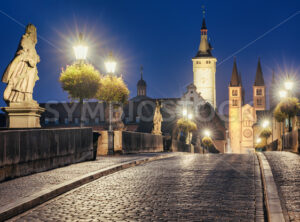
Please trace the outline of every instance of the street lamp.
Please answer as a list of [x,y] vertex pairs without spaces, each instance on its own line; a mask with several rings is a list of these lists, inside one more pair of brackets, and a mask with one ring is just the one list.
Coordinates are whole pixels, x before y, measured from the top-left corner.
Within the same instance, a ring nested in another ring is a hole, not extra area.
[[270,123],[269,120],[264,120],[262,124],[263,129],[264,128],[267,128],[268,127]]
[[293,89],[294,83],[290,80],[286,80],[284,83],[285,89],[289,91]]
[[256,143],[258,144],[262,142],[260,141],[262,141],[260,137],[256,139]]
[[193,119],[193,114],[189,113],[191,114],[188,114],[188,119],[191,120]]
[[287,91],[285,90],[280,90],[279,93],[280,98],[286,98],[287,96]]
[[83,39],[83,35],[81,32],[79,35],[78,44],[75,46],[73,48],[75,55],[77,61],[82,61],[86,60],[88,49],[88,47],[84,44]]
[[204,134],[206,137],[210,137],[211,134],[209,130],[205,130],[204,133]]
[[116,66],[117,64],[113,56],[112,52],[110,52],[108,58],[105,63],[105,66],[108,74],[113,75],[115,72]]
[[[76,60],[76,62],[75,64],[79,65],[79,66],[83,64],[87,57],[88,48],[85,44],[83,40],[83,34],[81,33],[79,33],[77,45],[76,44],[73,48]],[[80,127],[83,127],[84,125],[83,108],[83,99],[80,99]]]
[[[109,121],[108,138],[108,154],[113,154],[114,152],[114,133],[112,123],[112,101],[110,101],[109,104]],[[113,56],[112,52],[110,52],[108,58],[105,63],[106,70],[108,75],[110,75],[110,77],[112,77],[114,73],[116,68],[116,64],[117,64]]]

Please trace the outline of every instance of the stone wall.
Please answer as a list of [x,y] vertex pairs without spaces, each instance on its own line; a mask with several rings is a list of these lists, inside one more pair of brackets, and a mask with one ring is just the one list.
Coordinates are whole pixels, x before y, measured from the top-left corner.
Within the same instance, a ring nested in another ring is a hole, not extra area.
[[10,130],[0,131],[0,181],[20,176],[22,176],[55,168],[74,163],[93,159],[93,136],[91,128],[66,128],[64,129],[39,129],[17,130]]
[[[155,135],[148,133],[132,132],[126,131],[114,131],[114,152],[117,153],[124,153],[122,154],[131,153],[154,152],[164,152],[163,136]],[[103,155],[107,155],[108,151],[108,135],[107,131],[99,131],[101,135],[98,140],[98,145],[97,154],[98,156]]]
[[128,153],[149,152],[162,152],[164,151],[163,142],[163,136],[146,133],[122,131],[122,152],[124,153]]
[[283,137],[283,146],[284,150],[290,150],[294,152],[300,152],[300,134],[299,132],[300,130],[293,130],[292,132],[286,133],[285,134]]
[[187,144],[186,143],[181,141],[175,140],[172,139],[171,145],[171,149],[169,149],[173,152],[187,152],[194,153],[194,147],[191,143],[191,145]]

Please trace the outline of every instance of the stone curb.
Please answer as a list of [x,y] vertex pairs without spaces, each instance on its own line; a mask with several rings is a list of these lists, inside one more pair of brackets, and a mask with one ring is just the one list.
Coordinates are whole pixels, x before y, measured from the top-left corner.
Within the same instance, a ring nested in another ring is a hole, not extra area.
[[136,160],[130,161],[112,166],[80,176],[76,178],[54,186],[31,195],[14,202],[6,205],[0,208],[0,221],[3,221],[18,215],[58,196],[71,190],[100,178],[101,177],[117,172],[124,169],[139,165],[156,160],[170,158],[178,155],[173,153],[171,154],[167,154]]
[[264,154],[258,152],[257,155],[260,163],[260,167],[262,176],[262,178],[264,189],[265,202],[268,219],[269,222],[285,222],[285,221],[278,192],[273,176],[271,168]]

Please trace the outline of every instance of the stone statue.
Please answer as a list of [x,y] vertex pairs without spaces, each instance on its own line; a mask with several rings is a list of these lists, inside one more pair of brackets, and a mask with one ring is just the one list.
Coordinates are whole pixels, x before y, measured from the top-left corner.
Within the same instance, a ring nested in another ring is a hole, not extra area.
[[162,134],[161,129],[161,123],[163,120],[162,115],[160,111],[160,110],[162,106],[160,105],[158,101],[156,101],[156,107],[153,120],[153,125],[154,123],[153,127],[152,134],[160,135]]
[[39,79],[37,73],[38,73],[36,65],[40,62],[40,58],[36,51],[35,46],[37,43],[37,36],[36,27],[30,23],[26,28],[26,32],[22,37],[18,48],[14,58],[6,69],[2,77],[2,82],[8,83],[4,92],[3,97],[8,106],[0,108],[7,113],[8,120],[8,128],[40,128],[40,118],[41,114],[46,109],[39,107],[38,103],[32,98],[33,90],[36,81]]
[[37,43],[37,38],[36,27],[30,23],[26,28],[26,33],[23,35],[16,53],[14,58],[8,66],[5,71],[2,78],[2,82],[7,83],[7,86],[4,92],[3,97],[7,104],[13,103],[32,102],[37,103],[32,98],[33,89],[36,81],[39,79],[37,73],[38,73],[36,65],[40,62],[40,58],[36,51],[35,46]]

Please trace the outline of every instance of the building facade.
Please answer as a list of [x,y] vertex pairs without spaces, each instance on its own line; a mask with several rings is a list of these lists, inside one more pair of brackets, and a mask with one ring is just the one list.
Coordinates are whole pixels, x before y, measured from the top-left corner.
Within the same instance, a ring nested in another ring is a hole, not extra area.
[[229,134],[231,151],[234,153],[245,153],[253,151],[255,145],[256,135],[253,130],[253,126],[257,121],[257,112],[266,110],[266,87],[264,82],[263,73],[261,67],[260,60],[258,60],[257,69],[255,79],[253,86],[253,105],[244,103],[244,91],[241,78],[241,74],[239,76],[237,67],[236,60],[234,60],[233,69],[230,83],[228,89],[229,87]]

